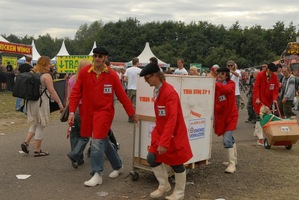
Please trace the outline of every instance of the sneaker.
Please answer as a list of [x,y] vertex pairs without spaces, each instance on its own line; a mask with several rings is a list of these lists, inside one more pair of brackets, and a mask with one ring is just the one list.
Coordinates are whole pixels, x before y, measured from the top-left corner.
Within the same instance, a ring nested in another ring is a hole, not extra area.
[[116,170],[115,170],[109,174],[110,179],[111,178],[115,178],[119,176],[123,171],[124,170],[124,166],[122,165],[120,169]]
[[258,139],[257,142],[258,145],[263,146],[264,146],[264,142],[263,139]]
[[25,142],[24,141],[21,145],[21,148],[24,153],[29,154],[28,146],[30,146]]
[[67,155],[70,160],[71,160],[72,166],[76,169],[77,169],[79,165],[77,161],[75,161],[68,153]]

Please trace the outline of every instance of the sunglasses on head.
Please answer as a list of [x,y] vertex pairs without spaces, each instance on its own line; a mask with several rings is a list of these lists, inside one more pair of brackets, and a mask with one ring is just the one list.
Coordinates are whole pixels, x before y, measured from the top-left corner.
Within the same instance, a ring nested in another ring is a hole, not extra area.
[[96,58],[103,58],[103,55],[99,54],[94,54],[93,57]]

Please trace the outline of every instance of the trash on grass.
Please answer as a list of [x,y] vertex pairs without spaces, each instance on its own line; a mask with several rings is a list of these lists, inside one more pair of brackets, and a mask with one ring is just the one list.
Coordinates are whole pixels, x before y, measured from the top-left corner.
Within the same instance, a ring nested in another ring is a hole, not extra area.
[[28,178],[32,175],[16,175],[17,178],[23,180]]
[[108,195],[108,193],[103,191],[99,192],[97,192],[97,195],[101,197],[109,196]]

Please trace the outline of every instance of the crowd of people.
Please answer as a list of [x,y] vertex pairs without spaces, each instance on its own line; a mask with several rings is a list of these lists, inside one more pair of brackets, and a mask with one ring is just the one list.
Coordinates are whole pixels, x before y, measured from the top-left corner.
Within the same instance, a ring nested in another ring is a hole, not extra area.
[[[111,126],[114,116],[115,98],[121,103],[127,114],[129,123],[136,123],[139,119],[136,109],[137,78],[142,77],[153,89],[154,107],[156,123],[151,135],[151,142],[148,150],[147,161],[159,183],[158,188],[150,194],[150,198],[158,198],[171,190],[166,166],[170,166],[174,172],[176,183],[172,194],[165,199],[183,199],[186,182],[186,171],[184,163],[193,158],[179,96],[173,86],[168,83],[165,74],[172,74],[182,76],[199,76],[215,79],[214,128],[215,135],[222,137],[223,146],[227,154],[227,160],[222,164],[226,166],[225,172],[231,174],[237,171],[237,146],[234,137],[238,122],[239,114],[247,96],[247,104],[248,118],[245,123],[258,123],[260,108],[263,105],[271,107],[273,103],[278,105],[284,119],[295,115],[294,110],[298,110],[298,102],[294,105],[294,99],[298,98],[298,74],[294,74],[289,67],[267,63],[263,63],[260,70],[254,69],[250,71],[240,70],[234,61],[229,60],[225,66],[213,65],[208,72],[201,72],[195,67],[191,66],[188,71],[184,66],[184,61],[181,57],[177,61],[178,68],[173,71],[168,68],[165,72],[158,66],[158,61],[155,57],[149,58],[149,64],[139,69],[139,58],[132,58],[133,66],[127,69],[112,69],[108,58],[109,52],[103,47],[93,48],[93,62],[84,59],[80,61],[77,72],[68,79],[68,85],[67,100],[69,108],[68,122],[70,126],[70,151],[67,155],[73,167],[77,168],[85,162],[83,152],[90,140],[91,178],[84,182],[84,186],[93,187],[103,183],[104,161],[105,155],[108,159],[113,170],[109,175],[110,178],[116,178],[125,170],[116,147],[111,143]],[[35,101],[29,101],[27,109],[27,118],[31,125],[27,135],[21,146],[22,151],[29,154],[29,147],[31,139],[35,139],[34,157],[48,156],[49,152],[41,151],[41,144],[45,134],[44,128],[49,124],[49,104],[40,105]],[[19,68],[20,73],[32,70],[38,73],[42,73],[41,80],[42,84],[41,89],[47,88],[47,92],[41,97],[46,99],[49,95],[57,102],[62,113],[64,107],[53,86],[53,77],[48,73],[51,69],[50,58],[42,56],[35,67],[30,67],[30,57],[23,66]],[[19,109],[21,99],[17,99],[15,109]]]

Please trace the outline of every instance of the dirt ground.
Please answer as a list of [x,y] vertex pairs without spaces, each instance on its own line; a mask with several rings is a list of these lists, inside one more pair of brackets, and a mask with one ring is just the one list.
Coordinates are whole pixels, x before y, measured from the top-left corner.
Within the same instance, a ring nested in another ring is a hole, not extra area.
[[[73,169],[66,155],[69,150],[69,142],[65,137],[67,125],[58,121],[58,113],[52,113],[52,122],[46,130],[47,134],[42,147],[51,152],[48,157],[35,158],[31,155],[19,154],[20,145],[27,133],[26,117],[21,113],[15,112],[12,101],[4,102],[3,94],[0,94],[0,104],[5,105],[1,107],[0,130],[0,164],[0,199],[110,199],[150,199],[149,195],[158,185],[151,171],[137,169],[132,166],[132,160],[133,126],[127,122],[127,117],[120,103],[116,103],[116,113],[112,128],[120,145],[120,154],[124,162],[125,171],[118,179],[109,179],[108,175],[111,170],[110,164],[106,161],[105,168],[104,181],[102,185],[91,188],[84,187],[83,182],[89,179],[90,166],[89,158],[85,158],[85,164],[77,169]],[[281,146],[275,146],[268,149],[257,145],[256,140],[253,136],[254,124],[243,123],[247,116],[247,111],[242,109],[235,135],[238,152],[238,162],[237,171],[233,174],[224,173],[225,168],[221,163],[226,160],[226,152],[223,147],[221,138],[213,136],[211,159],[208,165],[201,165],[188,171],[185,199],[196,199],[211,200],[221,198],[228,200],[251,199],[271,199],[275,200],[286,199],[299,199],[299,147],[296,143],[290,151]],[[16,179],[16,174],[31,174],[31,178],[24,180]],[[136,171],[139,175],[138,181],[132,181],[131,171]]]

